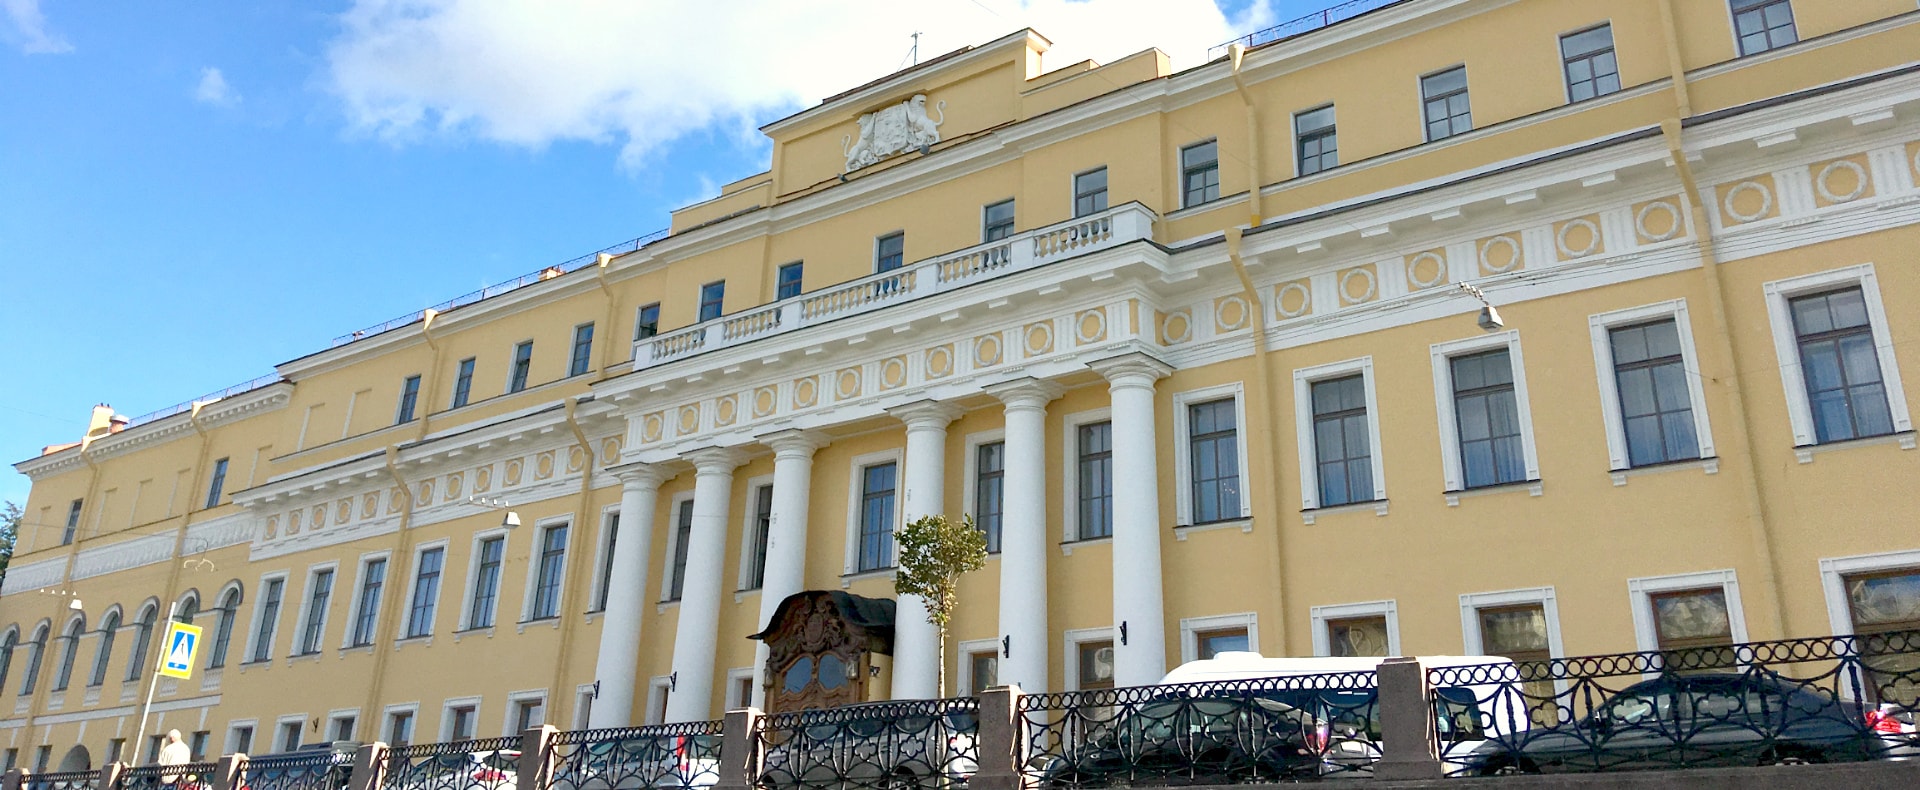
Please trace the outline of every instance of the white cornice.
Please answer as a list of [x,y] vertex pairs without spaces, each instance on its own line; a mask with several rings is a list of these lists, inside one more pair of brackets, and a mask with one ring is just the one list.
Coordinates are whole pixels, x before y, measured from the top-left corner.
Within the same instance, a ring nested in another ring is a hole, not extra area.
[[[15,464],[15,469],[36,481],[50,475],[80,467],[85,463],[83,455],[96,461],[109,459],[194,434],[193,425],[194,413],[187,411],[103,437],[83,447],[77,446]],[[201,408],[199,417],[203,429],[218,427],[246,417],[282,408],[289,402],[294,386],[289,382],[279,382],[271,385],[207,403]]]

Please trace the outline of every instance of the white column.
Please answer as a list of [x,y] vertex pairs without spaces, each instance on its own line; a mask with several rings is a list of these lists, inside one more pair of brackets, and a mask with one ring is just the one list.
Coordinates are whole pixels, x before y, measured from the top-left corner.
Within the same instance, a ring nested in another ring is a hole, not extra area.
[[724,582],[724,550],[735,469],[746,459],[741,450],[714,447],[695,451],[684,456],[696,469],[691,527],[672,658],[674,684],[668,699],[666,718],[667,723],[710,720],[712,716],[713,679],[717,653],[718,622]]
[[[902,474],[902,524],[925,516],[942,513],[944,509],[944,467],[947,427],[962,411],[956,406],[929,400],[904,405],[888,410],[906,424],[905,467]],[[928,622],[924,600],[916,596],[899,596],[896,611],[892,696],[896,699],[929,699],[938,696],[938,670],[943,657],[939,655],[938,630]]]
[[601,617],[601,632],[596,668],[597,697],[590,709],[589,724],[590,728],[630,727],[637,683],[637,659],[646,594],[651,543],[659,487],[666,477],[657,467],[635,464],[613,470],[623,484],[618,526],[607,589],[605,610]]
[[1155,383],[1172,369],[1154,358],[1137,353],[1091,363],[1109,381],[1111,402],[1113,494],[1113,528],[1112,545],[1115,643],[1115,684],[1121,686],[1157,684],[1165,673],[1165,634],[1161,562],[1162,521],[1158,494],[1161,477],[1156,457]]
[[[760,594],[759,618],[755,629],[767,628],[781,601],[804,589],[804,573],[812,465],[815,452],[827,443],[825,437],[809,431],[789,430],[763,437],[760,441],[775,451],[773,494],[763,582]],[[764,692],[768,645],[757,641],[754,668],[754,687],[749,705],[765,709]]]
[[1003,497],[1001,531],[999,626],[1003,649],[998,668],[998,681],[1034,693],[1048,692],[1048,615],[1045,440],[1047,403],[1062,394],[1059,384],[1028,378],[989,388],[1005,405]]

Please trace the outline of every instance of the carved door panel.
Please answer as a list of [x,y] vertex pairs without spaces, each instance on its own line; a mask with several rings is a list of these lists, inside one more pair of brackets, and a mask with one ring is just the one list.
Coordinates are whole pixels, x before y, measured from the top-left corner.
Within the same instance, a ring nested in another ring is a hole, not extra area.
[[774,686],[769,697],[769,712],[777,712],[832,707],[857,703],[864,699],[864,674],[861,670],[863,664],[856,651],[847,650],[805,654],[793,657],[773,675]]

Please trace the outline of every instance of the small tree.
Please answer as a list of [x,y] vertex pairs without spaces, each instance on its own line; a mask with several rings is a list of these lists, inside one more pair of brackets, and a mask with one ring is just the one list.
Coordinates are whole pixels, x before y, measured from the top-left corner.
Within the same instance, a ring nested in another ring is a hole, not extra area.
[[0,510],[0,581],[4,580],[6,571],[15,547],[18,528],[23,520],[23,511],[19,505],[8,500]]
[[983,567],[986,556],[986,535],[975,526],[970,516],[964,516],[957,521],[935,514],[912,521],[895,533],[898,556],[895,586],[897,594],[918,596],[926,601],[928,621],[938,629],[938,696],[945,697],[945,652],[951,617],[958,601],[957,589],[960,576]]

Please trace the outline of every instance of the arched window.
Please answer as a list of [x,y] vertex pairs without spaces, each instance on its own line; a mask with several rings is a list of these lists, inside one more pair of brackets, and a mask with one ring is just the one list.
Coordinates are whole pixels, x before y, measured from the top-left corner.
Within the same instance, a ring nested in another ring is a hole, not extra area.
[[130,682],[140,680],[148,659],[148,652],[152,641],[157,609],[157,604],[149,602],[140,611],[136,620],[134,638],[128,669],[125,680]]
[[0,689],[4,688],[10,672],[14,650],[18,643],[18,629],[16,625],[8,628],[3,639],[0,639]]
[[236,614],[242,602],[242,590],[237,582],[230,585],[220,597],[218,612],[219,612],[207,665],[209,669],[224,667],[236,619]]
[[100,639],[88,686],[98,687],[104,684],[112,656],[115,639],[121,623],[121,616],[117,607],[108,611],[100,625]]
[[61,638],[63,643],[60,662],[51,691],[64,691],[69,687],[72,675],[73,667],[76,662],[80,638],[85,632],[85,615],[81,614],[74,617],[65,629]]
[[197,593],[190,592],[182,599],[174,619],[177,623],[192,624],[199,613],[199,601]]
[[49,631],[49,625],[43,621],[35,630],[29,645],[29,657],[25,677],[21,685],[20,696],[31,696],[34,691],[41,662]]

